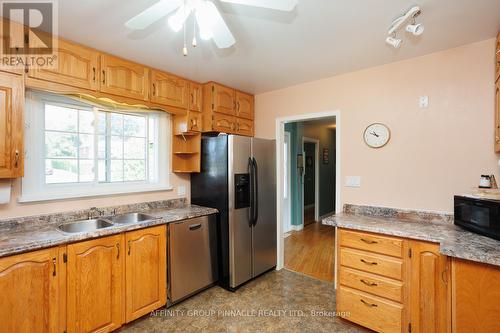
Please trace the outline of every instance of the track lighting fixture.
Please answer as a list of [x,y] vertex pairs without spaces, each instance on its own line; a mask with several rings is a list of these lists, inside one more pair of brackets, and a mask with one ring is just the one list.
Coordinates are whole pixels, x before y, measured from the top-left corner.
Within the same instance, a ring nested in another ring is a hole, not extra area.
[[421,14],[421,10],[419,6],[414,6],[409,10],[405,13],[393,21],[388,31],[389,37],[386,38],[386,43],[397,49],[401,46],[402,40],[395,37],[398,30],[400,30],[402,26],[411,20],[411,23],[406,25],[405,30],[415,36],[421,35],[424,31],[424,25],[415,23],[415,18]]
[[401,46],[402,40],[391,36],[390,36],[386,38],[386,43],[392,46],[397,49],[398,48]]

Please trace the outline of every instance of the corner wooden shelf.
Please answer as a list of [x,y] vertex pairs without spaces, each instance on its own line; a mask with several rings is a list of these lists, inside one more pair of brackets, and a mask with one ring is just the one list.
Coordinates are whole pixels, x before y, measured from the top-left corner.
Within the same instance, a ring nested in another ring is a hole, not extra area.
[[174,133],[173,138],[173,143],[172,148],[173,152],[172,157],[172,168],[174,173],[191,173],[200,172],[201,156],[200,152],[201,148],[201,132],[186,132],[184,133]]

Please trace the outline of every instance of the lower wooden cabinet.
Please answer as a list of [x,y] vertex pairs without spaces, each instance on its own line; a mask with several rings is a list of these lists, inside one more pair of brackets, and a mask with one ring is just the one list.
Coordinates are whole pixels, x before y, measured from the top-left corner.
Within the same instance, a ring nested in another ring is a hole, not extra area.
[[167,287],[166,282],[166,226],[161,226],[129,232],[125,234],[126,242],[126,261],[125,265],[126,269],[125,278],[126,284],[125,288],[126,312],[126,323],[134,320],[166,304]]
[[57,247],[13,256],[0,259],[0,293],[1,297],[0,316],[0,327],[2,332],[62,332],[59,326],[65,310],[60,308],[64,295],[59,285],[65,277],[59,257],[59,251]]
[[337,311],[349,313],[346,319],[379,332],[408,332],[434,333],[449,332],[450,328],[450,265],[448,257],[441,255],[437,244],[369,233],[339,229],[337,253],[339,257],[337,287]]
[[68,245],[67,250],[68,255],[67,270],[67,324],[68,332],[74,333],[85,332],[109,332],[121,326],[123,322],[123,307],[124,255],[124,236],[122,234]]
[[451,280],[452,290],[452,320],[454,333],[483,333],[500,332],[500,268],[494,266],[457,259],[453,259]]

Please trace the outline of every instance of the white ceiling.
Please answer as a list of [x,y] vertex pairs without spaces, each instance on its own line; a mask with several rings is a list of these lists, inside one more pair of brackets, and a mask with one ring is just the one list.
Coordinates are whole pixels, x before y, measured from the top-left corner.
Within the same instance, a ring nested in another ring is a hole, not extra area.
[[[176,34],[169,29],[164,18],[143,31],[129,31],[123,23],[157,1],[153,0],[59,0],[59,34],[63,37],[117,55],[201,82],[213,80],[253,93],[260,93],[356,70],[426,54],[461,45],[494,37],[500,29],[500,0],[422,0],[418,1],[394,0],[301,0],[293,13],[285,13],[236,5],[224,4],[214,1],[221,10],[226,21],[236,38],[236,45],[230,49],[218,50],[211,41],[205,42],[200,41],[197,49],[189,48],[189,56],[182,57],[182,33]],[[417,21],[425,24],[425,33],[419,37],[404,36],[403,46],[398,51],[384,44],[387,29],[393,19],[414,4],[420,5],[423,12]]]

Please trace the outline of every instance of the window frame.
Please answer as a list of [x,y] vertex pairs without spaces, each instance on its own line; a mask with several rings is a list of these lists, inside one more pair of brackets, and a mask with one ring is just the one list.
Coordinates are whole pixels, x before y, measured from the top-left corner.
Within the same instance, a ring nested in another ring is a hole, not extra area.
[[[55,200],[75,198],[96,197],[100,196],[172,190],[170,182],[171,174],[172,124],[170,115],[164,112],[154,112],[158,117],[157,146],[157,159],[154,159],[157,170],[157,181],[147,181],[99,182],[96,169],[96,179],[91,182],[80,182],[45,184],[45,127],[44,108],[46,103],[71,108],[96,112],[99,110],[127,114],[143,113],[129,110],[112,109],[104,106],[92,105],[83,101],[81,102],[62,95],[29,90],[26,94],[25,117],[25,175],[22,179],[21,197],[17,198],[19,202],[30,202]],[[98,149],[96,143],[99,134],[94,131],[94,149]],[[149,168],[146,167],[146,178],[149,179]],[[146,132],[146,143],[150,141]],[[97,167],[98,159],[94,162]],[[150,123],[146,119],[148,128]],[[146,164],[149,159],[146,156]]]

